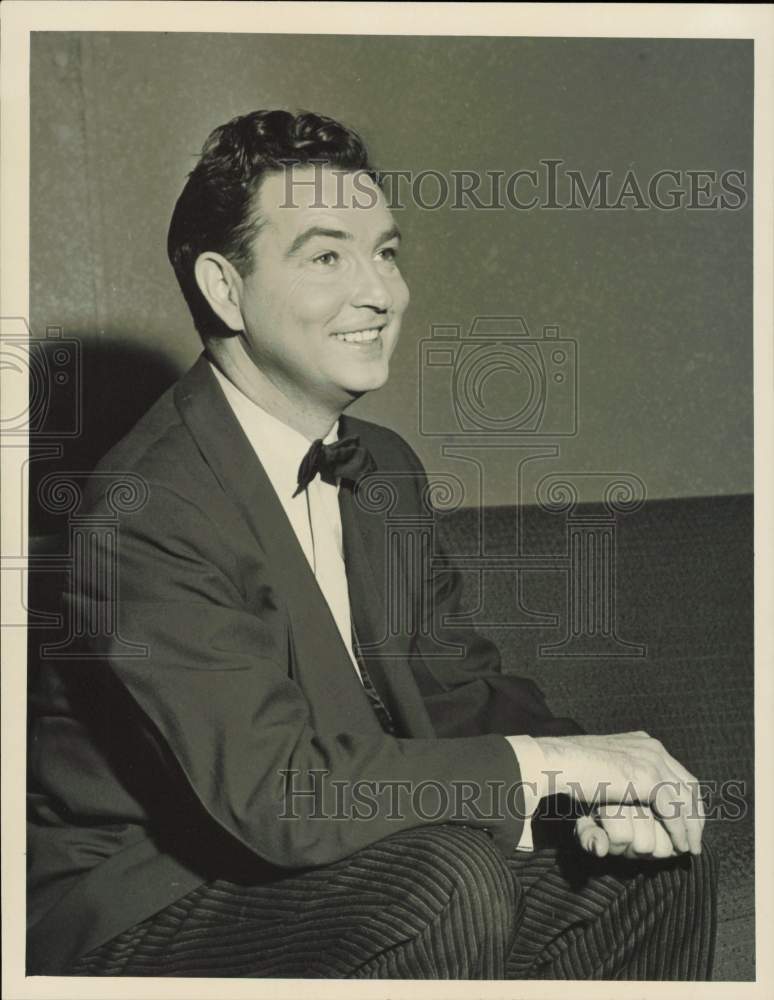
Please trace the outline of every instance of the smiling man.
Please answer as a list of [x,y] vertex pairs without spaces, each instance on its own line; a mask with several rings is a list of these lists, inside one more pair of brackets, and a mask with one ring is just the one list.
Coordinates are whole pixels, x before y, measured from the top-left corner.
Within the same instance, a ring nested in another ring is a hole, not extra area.
[[[28,972],[97,975],[445,978],[708,978],[711,968],[715,867],[701,841],[703,822],[693,777],[645,732],[587,737],[571,720],[554,718],[535,684],[502,671],[497,648],[476,633],[444,624],[459,605],[459,579],[448,570],[418,582],[401,563],[404,585],[397,596],[385,587],[389,559],[377,494],[388,490],[396,509],[416,517],[428,492],[426,474],[410,446],[393,432],[345,414],[352,401],[385,383],[410,293],[398,265],[399,234],[358,135],[320,115],[259,110],[214,130],[174,209],[168,252],[205,349],[198,361],[101,463],[86,510],[114,515],[110,491],[127,472],[143,479],[148,495],[142,510],[121,514],[116,580],[80,567],[66,596],[73,612],[118,624],[90,637],[79,665],[44,663],[31,729]],[[412,606],[411,626],[395,636],[386,627],[395,599]],[[549,810],[572,795],[572,815],[549,823]],[[433,788],[443,806],[430,809],[421,789]],[[430,615],[438,647],[418,626]]]
[[[311,440],[326,435],[345,409],[362,394],[385,384],[410,293],[397,265],[400,233],[374,181],[359,173],[344,173],[332,167],[301,165],[265,177],[255,202],[256,234],[251,250],[256,265],[243,277],[226,255],[207,250],[198,257],[194,267],[197,284],[217,315],[236,336],[210,339],[209,352],[219,369],[244,395]],[[363,207],[363,185],[370,185],[370,208]]]

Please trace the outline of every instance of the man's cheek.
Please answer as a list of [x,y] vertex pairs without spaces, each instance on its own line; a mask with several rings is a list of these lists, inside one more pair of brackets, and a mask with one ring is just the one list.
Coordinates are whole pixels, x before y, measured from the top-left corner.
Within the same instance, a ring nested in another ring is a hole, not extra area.
[[407,284],[399,273],[391,284],[390,289],[393,306],[393,311],[399,318],[407,308],[410,301],[410,291]]
[[410,290],[408,284],[400,273],[398,275],[398,283],[402,291],[404,298],[404,308],[409,305],[410,297]]
[[292,309],[300,321],[308,324],[312,323],[325,324],[333,321],[341,311],[346,302],[346,291],[339,282],[332,281],[322,282],[311,279],[300,279],[291,290]]

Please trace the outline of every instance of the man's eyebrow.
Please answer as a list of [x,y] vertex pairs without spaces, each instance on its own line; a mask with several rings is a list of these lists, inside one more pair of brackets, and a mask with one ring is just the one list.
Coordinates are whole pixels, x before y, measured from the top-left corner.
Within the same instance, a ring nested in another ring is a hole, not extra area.
[[[286,252],[286,256],[292,256],[310,240],[316,237],[343,240],[353,240],[351,232],[317,226],[312,226],[302,232],[295,238]],[[375,247],[394,239],[401,240],[401,233],[399,228],[396,224],[379,234],[374,243]]]
[[286,256],[291,256],[297,252],[305,243],[315,237],[320,237],[343,240],[353,240],[352,234],[346,231],[317,226],[312,226],[299,234],[294,240],[286,252]]
[[396,223],[382,233],[381,233],[374,242],[375,247],[394,239],[401,240],[402,236],[401,232]]

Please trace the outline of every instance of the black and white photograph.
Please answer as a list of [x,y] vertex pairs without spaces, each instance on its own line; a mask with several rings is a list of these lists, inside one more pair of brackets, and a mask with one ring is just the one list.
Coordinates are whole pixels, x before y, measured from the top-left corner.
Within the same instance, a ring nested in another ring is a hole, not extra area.
[[463,995],[509,997],[582,997],[659,996],[673,984],[718,982],[722,996],[761,996],[770,972],[765,910],[770,894],[771,625],[772,161],[774,7],[758,5],[536,4],[12,3],[3,4],[3,282],[0,315],[3,490],[3,908],[4,996],[451,996],[437,981],[476,980]]

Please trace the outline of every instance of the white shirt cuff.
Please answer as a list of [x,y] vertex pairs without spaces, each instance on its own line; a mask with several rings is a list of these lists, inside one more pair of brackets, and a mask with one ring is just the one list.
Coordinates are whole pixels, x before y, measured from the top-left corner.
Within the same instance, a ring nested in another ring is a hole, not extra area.
[[544,755],[538,743],[533,738],[526,735],[505,737],[517,756],[523,790],[525,813],[523,830],[515,851],[533,851],[533,845],[531,819],[540,801],[548,793]]

